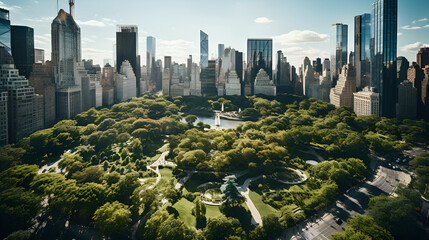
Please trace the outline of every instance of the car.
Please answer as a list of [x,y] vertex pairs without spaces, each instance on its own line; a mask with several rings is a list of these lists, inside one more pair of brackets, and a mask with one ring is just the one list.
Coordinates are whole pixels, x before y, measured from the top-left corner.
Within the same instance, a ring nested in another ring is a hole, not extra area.
[[338,225],[341,225],[343,221],[339,218],[336,218],[335,221]]

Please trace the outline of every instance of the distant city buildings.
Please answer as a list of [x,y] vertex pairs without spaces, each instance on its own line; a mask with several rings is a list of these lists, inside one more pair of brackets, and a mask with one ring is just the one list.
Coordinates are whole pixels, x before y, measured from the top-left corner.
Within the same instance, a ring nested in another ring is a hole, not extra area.
[[35,57],[34,62],[37,63],[42,63],[42,65],[45,61],[45,50],[41,49],[34,49],[34,59]]
[[427,47],[425,48],[421,48],[418,53],[417,56],[417,64],[422,68],[427,67],[425,66],[429,65],[429,48]]
[[117,103],[121,102],[126,101],[134,97],[136,97],[136,77],[131,64],[128,60],[124,60],[121,65],[120,70],[116,75],[115,88],[114,93],[115,91],[115,99]]
[[276,96],[276,87],[272,80],[271,80],[269,75],[265,72],[265,70],[261,68],[258,73],[255,79],[254,92],[255,95],[260,94],[268,96]]
[[405,80],[399,84],[398,89],[398,100],[396,108],[396,117],[399,119],[412,119],[416,118],[417,114],[417,89],[413,87],[413,85],[410,81],[406,80]]

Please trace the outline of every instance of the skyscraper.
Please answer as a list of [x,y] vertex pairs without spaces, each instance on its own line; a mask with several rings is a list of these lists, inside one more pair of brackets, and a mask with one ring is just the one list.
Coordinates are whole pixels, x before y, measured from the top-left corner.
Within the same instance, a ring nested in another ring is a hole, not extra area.
[[200,63],[201,69],[208,67],[208,62],[209,56],[208,54],[209,50],[208,39],[208,35],[204,32],[200,30]]
[[348,25],[340,23],[332,24],[331,31],[331,80],[334,87],[337,82],[339,73],[343,66],[347,64],[348,52]]
[[222,58],[225,48],[224,44],[218,44],[218,58]]
[[[76,23],[72,15],[67,13],[62,8],[51,24],[52,63],[53,67],[56,91],[56,112],[58,120],[69,119],[82,111],[82,104],[81,83],[75,74],[75,63],[81,61],[81,39],[80,28]],[[70,10],[72,13],[74,6],[73,1],[70,1]]]
[[35,58],[34,62],[37,63],[42,63],[42,65],[45,61],[45,53],[44,49],[35,49],[35,53],[34,54]]
[[11,28],[10,24],[9,11],[5,9],[1,8],[0,9],[0,47],[4,47],[9,53],[10,54],[12,54],[11,49]]
[[264,69],[264,70],[272,81],[272,48],[273,44],[272,39],[248,39],[247,44],[247,76],[245,86],[245,95],[252,95],[254,92],[254,88],[253,90],[255,80],[258,73],[260,69]]
[[399,84],[403,82],[405,80],[407,80],[407,73],[409,66],[410,65],[408,60],[405,57],[401,56],[397,58],[397,84]]
[[370,74],[371,46],[371,15],[368,13],[364,13],[366,14],[355,16],[355,26],[354,47],[355,55],[354,59],[354,63],[356,71],[356,85],[358,89],[362,89],[365,87],[370,85]]
[[380,108],[381,116],[388,117],[396,117],[397,87],[397,62],[397,27],[398,5],[398,0],[376,0],[373,4],[373,41],[374,45],[373,49],[372,70],[371,68],[372,76],[371,84],[380,95]]
[[136,92],[137,96],[140,96],[140,64],[138,64],[138,27],[134,25],[118,25],[116,35],[116,69],[119,74],[122,64],[126,60],[130,63],[136,78]]
[[338,83],[335,87],[331,89],[330,98],[330,103],[338,107],[345,106],[353,108],[354,102],[353,96],[356,91],[356,75],[353,67],[351,64],[343,66],[341,73],[339,77]]
[[399,119],[412,119],[416,117],[417,115],[417,89],[413,87],[413,83],[407,80],[403,80],[398,86],[398,101],[396,107],[396,117]]
[[417,55],[417,63],[421,68],[425,68],[428,64],[429,66],[429,48],[421,48]]
[[164,59],[164,69],[170,69],[171,71],[172,61],[172,57],[170,56],[165,56]]
[[20,75],[24,76],[28,79],[32,71],[35,60],[34,37],[34,32],[33,28],[28,27],[24,26],[11,26],[11,41],[12,55],[14,59],[16,67],[19,71]]
[[209,60],[208,63],[208,67],[201,69],[201,78],[200,76],[201,84],[201,92],[202,96],[216,96],[217,94],[216,81],[216,61],[214,60]]
[[149,80],[150,78],[149,85],[151,86],[155,86],[156,84],[155,76],[156,74],[154,70],[155,66],[156,56],[156,40],[154,37],[150,36],[147,37],[146,46],[147,49],[146,54],[146,59],[147,75]]

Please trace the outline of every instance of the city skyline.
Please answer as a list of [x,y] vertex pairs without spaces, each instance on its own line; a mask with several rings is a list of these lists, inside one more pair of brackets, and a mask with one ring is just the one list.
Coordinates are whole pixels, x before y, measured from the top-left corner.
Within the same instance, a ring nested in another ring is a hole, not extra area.
[[[95,64],[102,64],[104,59],[113,59],[113,45],[115,41],[116,25],[131,24],[139,26],[139,54],[145,57],[147,36],[157,37],[157,58],[162,59],[166,56],[172,56],[172,60],[184,64],[189,55],[199,56],[199,30],[205,31],[209,36],[209,59],[217,58],[218,43],[224,43],[226,48],[230,46],[240,51],[246,51],[247,38],[273,38],[273,51],[282,50],[290,63],[298,67],[306,55],[311,59],[330,57],[330,26],[338,21],[353,26],[355,16],[371,12],[373,0],[367,0],[345,4],[344,1],[334,0],[328,4],[316,1],[294,3],[286,1],[259,2],[255,1],[237,1],[227,4],[225,0],[214,3],[204,1],[180,2],[168,1],[161,7],[155,3],[145,3],[129,1],[120,8],[110,8],[109,0],[102,5],[85,1],[76,2],[76,19],[82,33],[82,59],[93,59]],[[0,6],[10,10],[11,25],[26,25],[35,29],[35,47],[45,49],[46,59],[51,59],[50,23],[56,15],[57,7],[56,1],[11,0],[2,0]],[[429,38],[429,16],[423,11],[429,7],[429,2],[421,0],[412,1],[412,3],[400,0],[398,16],[398,56],[404,56],[411,62],[416,61],[416,54],[419,48],[429,43],[424,41]],[[68,1],[59,1],[58,7],[68,12]],[[354,50],[353,41],[348,41],[349,52]],[[148,11],[137,13],[138,9],[154,9],[153,13]],[[354,30],[349,29],[349,39],[353,39]],[[326,14],[332,12],[333,5],[339,14]],[[31,11],[36,6],[40,11]],[[204,9],[211,9],[209,13]],[[241,31],[235,31],[239,27]]]

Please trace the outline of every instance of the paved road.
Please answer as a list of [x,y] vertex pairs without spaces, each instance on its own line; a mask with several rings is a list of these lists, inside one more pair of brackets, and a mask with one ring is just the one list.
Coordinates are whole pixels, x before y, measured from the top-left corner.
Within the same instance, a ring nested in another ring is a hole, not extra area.
[[389,195],[393,193],[398,183],[408,184],[411,180],[410,176],[403,172],[390,169],[381,166],[377,168],[377,174],[362,184],[351,189],[347,193],[340,197],[335,206],[322,216],[299,225],[285,230],[282,239],[291,239],[295,240],[314,239],[318,240],[321,239],[329,239],[332,234],[336,232],[343,232],[342,228],[346,223],[347,219],[357,214],[363,214],[367,213],[368,203],[370,198],[381,194],[385,194]]

